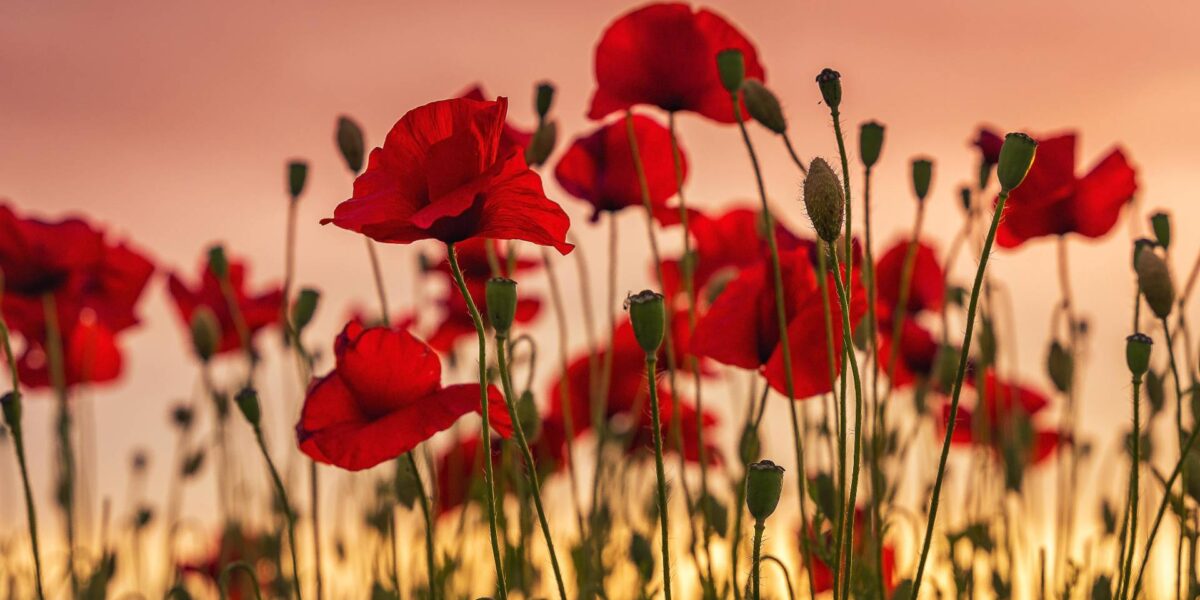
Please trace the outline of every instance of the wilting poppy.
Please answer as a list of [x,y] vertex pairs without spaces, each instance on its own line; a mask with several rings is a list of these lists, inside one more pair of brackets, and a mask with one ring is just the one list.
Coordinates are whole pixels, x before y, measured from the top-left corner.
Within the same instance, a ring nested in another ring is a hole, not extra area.
[[[243,349],[237,321],[221,288],[221,283],[206,261],[202,262],[199,282],[195,285],[189,285],[175,272],[170,273],[168,279],[168,290],[174,301],[185,328],[189,327],[195,311],[202,306],[212,310],[220,327],[220,339],[218,345],[218,353],[226,353]],[[228,276],[240,318],[252,340],[256,332],[279,321],[281,315],[282,289],[276,286],[257,293],[247,291],[247,266],[243,261],[229,260]]]
[[[596,222],[601,212],[616,212],[626,207],[643,205],[642,189],[633,158],[628,129],[625,120],[617,120],[602,126],[590,134],[576,138],[563,155],[555,169],[556,179],[566,192],[589,203],[593,209],[591,220]],[[669,131],[652,118],[642,115],[635,115],[633,121],[640,157],[645,174],[652,208],[660,211],[665,209],[666,203],[678,190]],[[681,148],[681,168],[686,177],[686,159]]]
[[527,167],[522,153],[512,148],[506,155],[500,152],[507,110],[507,98],[492,101],[453,99],[429,103],[406,113],[389,132],[382,148],[375,148],[370,154],[366,171],[355,180],[353,197],[337,205],[333,218],[321,220],[385,243],[406,243],[433,238],[451,244],[474,238],[519,239],[569,252],[572,246],[564,241],[570,221],[559,205],[546,198],[539,175]]
[[1021,186],[1011,192],[995,240],[1003,248],[1014,248],[1029,240],[1045,236],[1074,233],[1091,238],[1098,238],[1108,233],[1117,222],[1122,207],[1131,200],[1137,189],[1136,172],[1120,149],[1111,150],[1084,176],[1076,177],[1076,134],[1070,133],[1040,140],[1035,161]]
[[667,111],[692,111],[721,123],[735,122],[731,95],[720,82],[716,65],[716,56],[721,50],[738,49],[744,54],[746,76],[765,81],[765,73],[753,44],[739,31],[721,16],[707,9],[696,11],[684,3],[654,3],[634,10],[620,17],[605,30],[595,52],[595,73],[597,86],[592,98],[588,116],[592,119],[601,119],[610,114],[640,104],[656,106]]
[[[1057,430],[1040,428],[1035,422],[1038,415],[1049,406],[1049,400],[1044,394],[1030,387],[1002,380],[991,369],[984,374],[983,391],[976,390],[979,397],[973,409],[959,407],[952,443],[958,445],[978,445],[990,449],[1000,458],[1016,457],[1022,466],[1041,463],[1051,456],[1061,441],[1061,435]],[[949,420],[950,408],[947,404],[943,409],[943,421]],[[975,386],[975,377],[968,377],[967,383]]]
[[[852,550],[856,557],[855,563],[861,570],[874,569],[874,540],[868,537],[869,516],[863,509],[858,508],[855,515]],[[881,549],[882,569],[882,580],[889,598],[897,585],[896,571],[896,553],[893,545],[885,542]],[[835,582],[832,571],[827,563],[814,552],[812,558],[812,574],[814,591],[820,593],[832,590]],[[824,538],[824,542],[830,553],[834,553],[832,532],[827,532]],[[811,542],[816,541],[809,526],[807,533]],[[870,581],[874,581],[875,573],[871,573]],[[798,535],[806,535],[803,531]]]
[[[336,368],[310,386],[296,429],[299,448],[314,460],[355,471],[368,468],[401,455],[436,433],[449,427],[466,413],[481,411],[479,384],[441,385],[441,363],[431,347],[404,330],[380,327],[366,328],[355,322],[349,322],[335,341]],[[493,386],[488,386],[491,425],[503,435],[509,435],[511,425],[502,396]]]
[[[519,128],[506,121],[501,134],[498,152],[499,156],[506,156],[515,151],[524,153],[532,138],[532,132]],[[488,97],[480,84],[476,84],[461,93],[457,97],[482,102],[487,101]]]

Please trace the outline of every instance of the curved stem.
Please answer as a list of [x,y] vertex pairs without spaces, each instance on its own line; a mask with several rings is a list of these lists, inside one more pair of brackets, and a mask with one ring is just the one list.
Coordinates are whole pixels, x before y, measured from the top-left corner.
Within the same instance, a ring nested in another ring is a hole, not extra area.
[[951,407],[937,472],[931,498],[929,515],[916,575],[913,581],[913,590],[910,598],[915,600],[918,596],[932,539],[950,447],[955,427],[963,382],[969,360],[969,354],[980,293],[999,222],[1009,195],[1007,191],[1001,191],[991,221],[981,254],[969,301],[961,353],[955,381],[952,392]]
[[671,589],[668,514],[667,497],[660,415],[660,407],[655,376],[657,365],[657,359],[654,353],[647,353],[646,360],[646,367],[651,407],[652,427],[652,434],[655,451],[658,508],[660,517],[663,581],[664,599],[671,600]]
[[[482,426],[483,451],[488,454],[491,450],[491,439],[485,331],[481,316],[467,287],[458,262],[454,245],[450,242],[447,246],[447,255],[454,281],[463,297],[477,333],[478,343],[478,361]],[[493,468],[492,462],[485,453],[484,466],[487,506],[492,552],[496,571],[498,592],[501,600],[507,599],[507,587],[502,556],[500,552]]]
[[778,558],[772,555],[763,556],[763,561],[769,561],[775,563],[783,573],[788,592],[789,600],[795,600],[795,594],[793,587],[792,579],[788,568],[785,563]]
[[855,423],[852,473],[849,489],[849,497],[844,509],[846,515],[843,519],[842,548],[845,555],[845,569],[843,573],[841,598],[848,598],[850,583],[853,571],[853,531],[856,514],[856,503],[862,448],[862,416],[863,408],[862,387],[856,355],[852,341],[853,337],[850,315],[850,299],[848,287],[843,285],[838,276],[841,270],[837,253],[832,251],[835,284],[841,305],[843,337],[843,351],[852,376],[855,389]]
[[786,129],[781,135],[784,141],[785,146],[791,159],[803,175],[807,175],[807,169],[802,159],[797,155]]
[[1168,505],[1172,498],[1170,491],[1183,470],[1184,459],[1195,443],[1200,431],[1200,427],[1194,427],[1192,432],[1186,441],[1180,459],[1176,464],[1170,477],[1164,485],[1165,493],[1157,511],[1156,516],[1147,539],[1143,556],[1132,591],[1129,597],[1136,598],[1141,588],[1142,581],[1155,538],[1162,521]]
[[231,576],[234,571],[241,571],[249,578],[252,584],[256,600],[262,600],[260,585],[257,579],[256,573],[251,565],[244,561],[236,561],[223,568],[218,577],[218,587],[221,600],[228,598],[228,587]]
[[292,571],[293,587],[297,600],[302,598],[297,556],[295,529],[295,515],[287,496],[283,482],[266,446],[261,427],[254,425],[255,439],[267,465],[275,490],[286,520]]

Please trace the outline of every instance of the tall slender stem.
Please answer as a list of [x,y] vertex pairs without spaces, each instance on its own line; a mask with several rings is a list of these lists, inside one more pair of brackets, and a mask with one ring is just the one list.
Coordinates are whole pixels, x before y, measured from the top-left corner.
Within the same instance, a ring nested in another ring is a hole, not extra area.
[[1170,477],[1164,485],[1165,492],[1159,506],[1145,546],[1144,552],[1131,594],[1127,588],[1127,597],[1136,598],[1141,588],[1143,578],[1150,554],[1153,548],[1154,541],[1168,505],[1173,497],[1170,491],[1175,484],[1183,469],[1185,458],[1195,443],[1200,432],[1200,427],[1195,427],[1185,443],[1179,460],[1176,464]]
[[[447,247],[447,255],[454,279],[459,291],[463,297],[477,333],[478,343],[478,361],[482,425],[483,451],[488,454],[491,450],[491,433],[489,411],[489,403],[486,346],[486,336],[482,318],[468,289],[457,259],[454,243],[449,243]],[[495,487],[492,461],[485,454],[484,466],[487,506],[492,552],[496,571],[498,592],[501,600],[507,599],[507,586],[499,541],[496,500],[494,494]]]
[[863,408],[862,385],[855,351],[852,342],[853,336],[850,318],[850,296],[848,286],[843,286],[838,276],[841,270],[840,262],[836,252],[830,252],[833,261],[835,285],[841,305],[843,342],[843,350],[855,386],[855,427],[851,482],[849,488],[849,497],[844,508],[846,515],[843,520],[842,544],[845,557],[844,561],[846,566],[843,572],[841,598],[848,598],[850,583],[853,571],[853,531],[856,512],[856,503],[862,448],[862,416]]
[[284,485],[272,458],[267,448],[261,427],[255,424],[254,429],[255,439],[269,470],[277,497],[283,511],[287,525],[287,529],[291,562],[293,587],[297,600],[302,598],[300,579],[300,572],[298,568],[297,551],[297,542],[295,534],[295,515]]
[[[435,531],[429,499],[420,475],[414,453],[410,452],[405,453],[419,492],[419,501],[426,529],[425,543],[427,574],[431,598],[436,599],[441,596],[440,589],[436,578],[437,568],[435,554]],[[490,460],[485,459],[490,465]]]
[[1007,191],[1002,190],[999,196],[981,254],[969,301],[961,353],[955,381],[952,391],[950,412],[930,504],[929,515],[916,575],[913,581],[913,590],[910,598],[915,600],[918,596],[933,535],[947,461],[955,427],[963,382],[969,360],[969,355],[979,297],[999,222],[1009,195]]
[[558,353],[559,365],[562,375],[558,387],[559,397],[563,410],[563,418],[566,437],[566,466],[574,510],[577,518],[580,535],[584,532],[583,512],[579,495],[573,445],[576,430],[567,374],[569,364],[567,352],[568,344],[568,324],[559,281],[547,248],[542,247],[541,257],[546,271],[559,340]]
[[388,302],[380,262],[375,244],[371,239],[364,236],[365,245],[367,250],[372,270],[374,285],[378,297],[380,308],[380,320],[385,326],[389,324],[390,318],[388,314]]
[[76,537],[75,500],[75,459],[72,441],[72,416],[69,401],[64,362],[63,341],[55,297],[51,292],[42,296],[46,333],[46,347],[50,377],[57,401],[57,435],[60,466],[59,501],[63,511],[67,540],[67,566],[73,595],[79,595],[79,582],[75,562]]
[[[33,498],[29,477],[24,443],[23,428],[18,408],[16,421],[8,423],[12,437],[19,470],[21,475],[27,522],[30,537],[31,549],[35,570],[35,581],[38,599],[45,599],[43,586],[42,569],[40,557],[36,507]],[[16,358],[11,347],[9,331],[1,313],[0,315],[0,348],[3,349],[11,377],[12,395],[8,401],[16,403],[22,402]],[[0,273],[0,295],[2,295],[3,277]]]
[[755,523],[754,530],[752,577],[753,587],[752,600],[759,600],[761,596],[760,592],[761,586],[761,553],[763,536],[765,529],[765,520],[758,519]]
[[657,499],[660,519],[663,581],[664,599],[670,600],[672,596],[671,589],[668,512],[667,501],[666,480],[663,456],[663,449],[660,414],[660,406],[655,375],[657,368],[657,359],[655,353],[646,353],[646,368],[651,406],[652,434],[655,452],[657,487]]
[[[1142,375],[1134,375],[1132,379],[1133,390],[1132,395],[1133,428],[1132,435],[1132,465],[1130,477],[1130,484],[1128,509],[1129,519],[1128,553],[1121,570],[1123,583],[1122,587],[1127,586],[1131,575],[1133,558],[1136,548],[1136,540],[1139,486],[1140,456],[1140,388],[1142,381]],[[1124,598],[1123,590],[1119,591],[1118,598]]]

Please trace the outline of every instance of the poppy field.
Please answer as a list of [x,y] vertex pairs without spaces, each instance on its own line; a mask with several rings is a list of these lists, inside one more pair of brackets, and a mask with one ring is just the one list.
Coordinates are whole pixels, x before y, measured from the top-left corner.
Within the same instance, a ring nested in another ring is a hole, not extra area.
[[[856,73],[776,59],[732,9],[654,2],[617,10],[595,25],[586,105],[573,105],[555,80],[534,79],[505,97],[473,81],[396,109],[383,130],[334,111],[319,125],[328,150],[318,158],[279,156],[271,223],[254,223],[255,238],[282,249],[280,265],[259,259],[212,231],[183,268],[139,242],[139,230],[78,210],[59,212],[0,188],[0,598],[660,599],[1200,598],[1199,346],[1189,324],[1200,261],[1182,247],[1191,225],[1145,194],[1145,168],[1119,138],[1084,147],[1077,129],[1023,130],[980,124],[959,132],[962,173],[944,167],[940,157],[893,152],[894,126],[868,115],[886,101],[856,92]],[[721,173],[739,186],[736,198],[717,204],[699,178],[710,143],[723,147]],[[316,236],[337,237],[337,284],[308,275],[306,244]],[[133,381],[151,381],[155,414],[147,418],[103,393]],[[138,439],[144,422],[153,422],[166,450],[98,451],[97,439]],[[131,340],[150,327],[168,330],[159,362],[130,361]],[[1047,268],[999,276],[993,263],[1040,248]],[[1080,264],[1079,255],[1099,246],[1119,248],[1118,260]],[[804,81],[802,97],[784,97],[775,78]],[[165,302],[172,322],[144,318],[153,302]],[[1050,319],[1030,324],[1025,309],[1035,300]],[[165,360],[186,364],[186,378],[166,377]],[[903,173],[903,186],[878,177],[884,167]],[[98,429],[97,410],[123,423]],[[225,214],[231,231],[252,212]],[[336,179],[336,199],[313,191]],[[1083,426],[1102,412],[1105,429]]]

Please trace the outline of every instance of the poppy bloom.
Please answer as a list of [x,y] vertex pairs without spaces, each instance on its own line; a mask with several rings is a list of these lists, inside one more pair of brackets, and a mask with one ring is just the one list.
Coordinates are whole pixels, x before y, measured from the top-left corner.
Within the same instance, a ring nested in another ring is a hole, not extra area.
[[[483,498],[484,482],[481,476],[484,457],[481,451],[483,442],[480,436],[466,436],[456,440],[436,457],[437,512],[440,516],[462,507],[470,500]],[[494,442],[492,450],[489,454],[495,468],[499,469],[501,454],[499,444]]]
[[[448,259],[444,259],[433,267],[433,272],[444,276],[447,285],[443,297],[437,300],[443,312],[443,317],[428,340],[429,345],[442,354],[451,352],[458,341],[464,338],[477,336],[474,324],[469,314],[465,300],[455,286]],[[497,262],[503,271],[507,267],[508,257],[494,240],[473,239],[456,246],[456,256],[467,288],[476,306],[485,307],[485,293],[487,281],[493,276],[485,244],[491,244]],[[514,323],[526,323],[535,319],[540,311],[542,303],[539,298],[521,294],[518,300]],[[540,265],[537,261],[517,258],[510,278],[533,270]]]
[[717,53],[729,49],[739,49],[745,58],[745,76],[765,82],[765,73],[753,44],[739,31],[721,16],[707,9],[695,10],[683,3],[654,3],[634,10],[620,17],[605,30],[595,52],[595,73],[597,86],[592,98],[588,117],[595,120],[639,104],[656,106],[667,111],[692,111],[720,123],[732,123],[736,121],[730,94],[720,82],[716,64]]
[[879,352],[881,365],[892,365],[892,352],[898,349],[900,353],[896,360],[892,377],[892,387],[902,389],[912,384],[919,378],[926,378],[932,374],[939,347],[933,336],[919,321],[924,314],[940,314],[943,308],[945,289],[944,274],[932,246],[919,240],[908,285],[908,293],[899,341],[892,340],[895,324],[896,312],[900,299],[904,266],[910,242],[906,240],[898,242],[885,251],[876,264],[877,294],[877,314],[879,321]]
[[996,242],[1003,248],[1015,248],[1029,240],[1046,236],[1074,233],[1090,238],[1099,238],[1108,233],[1117,222],[1122,207],[1131,200],[1137,189],[1136,172],[1120,149],[1112,150],[1081,178],[1076,176],[1076,137],[1074,133],[1039,140],[1036,159],[1021,186],[1011,192],[997,233]]
[[[498,153],[503,157],[515,151],[524,153],[532,138],[532,132],[514,126],[506,121],[501,132]],[[487,96],[480,84],[476,84],[459,94],[459,98],[483,102],[487,100]]]
[[[591,220],[595,222],[602,212],[616,212],[626,207],[643,205],[642,191],[632,154],[627,125],[624,120],[617,120],[602,126],[592,133],[575,139],[563,155],[555,169],[555,176],[562,188],[570,194],[589,203],[593,209]],[[640,156],[646,177],[652,207],[658,212],[665,210],[667,201],[678,192],[669,131],[652,118],[642,115],[634,115],[633,122]],[[682,172],[686,178],[686,157],[680,148]]]
[[[977,390],[978,399],[973,410],[959,407],[952,443],[956,445],[978,445],[992,450],[998,458],[1016,456],[1022,466],[1040,464],[1051,456],[1061,441],[1061,434],[1055,430],[1041,428],[1034,422],[1039,414],[1050,405],[1048,397],[1033,388],[1001,380],[991,369],[985,373],[983,391]],[[951,409],[947,404],[943,409],[943,421],[948,421]],[[974,386],[976,378],[968,376],[967,383]]]
[[435,239],[449,244],[476,238],[524,240],[539,245],[552,246],[565,255],[573,247],[564,240],[570,221],[559,205],[546,198],[539,176],[526,165],[522,152],[510,147],[507,154],[500,153],[507,109],[507,98],[492,101],[453,99],[434,102],[409,111],[393,126],[382,147],[371,151],[366,170],[355,180],[353,197],[338,205],[332,218],[322,220],[382,242],[405,244],[424,239]]
[[[403,329],[379,327],[367,328],[355,322],[349,322],[335,342],[336,368],[310,386],[296,429],[299,448],[313,460],[354,471],[365,469],[401,455],[436,433],[449,427],[465,414],[481,410],[479,384],[441,385],[441,363],[432,348]],[[510,433],[511,425],[502,396],[493,386],[488,386],[491,425],[504,436]]]
[[[857,507],[854,524],[853,541],[853,551],[857,556],[855,564],[863,568],[872,568],[873,556],[868,556],[875,551],[867,545],[868,526],[869,517],[863,509]],[[897,584],[896,571],[896,554],[894,546],[885,542],[881,550],[882,566],[882,578],[887,595],[890,598]],[[812,558],[812,574],[814,591],[820,593],[831,590],[835,582],[832,571],[824,561],[814,554]],[[831,532],[825,534],[825,542],[833,554],[833,537]],[[810,540],[815,541],[810,527],[806,528]]]
[[1001,149],[1004,141],[1002,136],[987,128],[981,128],[978,133],[976,138],[972,143],[980,152],[981,160],[984,165],[993,166],[998,164]]
[[[764,256],[757,263],[742,270],[736,279],[729,283],[697,325],[693,340],[693,352],[731,366],[762,370],[769,384],[779,391],[786,391],[786,374],[780,345],[772,259]],[[788,335],[790,343],[795,398],[800,399],[824,393],[832,389],[830,378],[823,305],[817,274],[811,259],[813,248],[802,245],[792,250],[780,252]],[[839,316],[840,306],[830,272],[828,295],[833,319],[834,371],[840,373],[843,338]],[[857,274],[852,281],[851,304],[851,323],[859,323],[867,305]]]
[[[175,272],[170,273],[168,279],[168,290],[174,301],[177,310],[186,328],[190,326],[194,312],[202,306],[212,310],[220,327],[220,338],[217,348],[218,354],[242,350],[242,342],[235,317],[221,287],[220,281],[205,260],[201,266],[200,281],[195,285],[189,285]],[[278,287],[272,287],[257,293],[246,291],[248,267],[241,261],[229,260],[228,275],[233,297],[241,318],[252,340],[255,333],[279,321],[281,314],[282,290]]]

